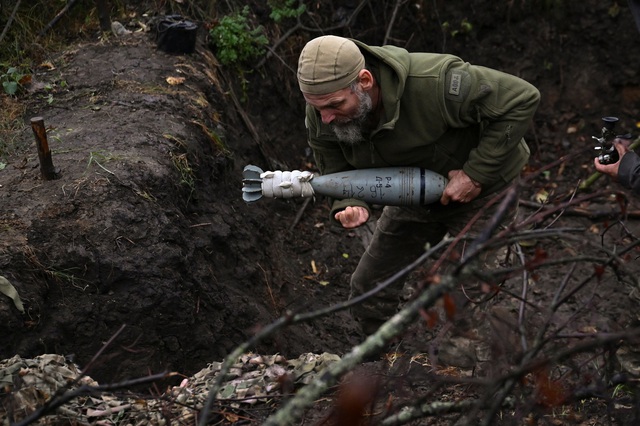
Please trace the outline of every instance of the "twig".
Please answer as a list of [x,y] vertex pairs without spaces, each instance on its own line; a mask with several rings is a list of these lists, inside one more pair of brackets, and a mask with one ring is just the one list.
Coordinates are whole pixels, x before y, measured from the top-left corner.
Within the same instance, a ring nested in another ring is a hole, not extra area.
[[[96,392],[112,390],[124,388],[146,383],[173,376],[175,373],[164,372],[159,374],[149,376],[137,379],[123,381],[119,383],[94,386],[85,385],[81,386],[74,390],[60,390],[53,395],[45,404],[15,426],[24,426],[28,425],[58,408],[77,397],[84,395],[92,394]],[[80,383],[81,379],[85,377],[93,364],[121,333],[127,325],[123,325],[110,338],[92,358],[87,365],[73,381],[68,386],[76,385]]]
[[399,8],[406,3],[406,0],[397,0],[395,4],[393,12],[383,40],[383,44],[387,44],[388,40],[389,40],[390,34],[394,24]]
[[[274,42],[272,46],[268,48],[268,52],[259,62],[255,68],[259,68],[263,66],[265,62],[269,59],[271,55],[275,55],[275,51],[278,47],[281,44],[290,36],[298,30],[302,28],[303,26],[298,18],[297,24],[285,32],[279,39]],[[285,65],[289,68],[286,62]],[[294,74],[296,72],[292,70]]]
[[107,342],[105,342],[98,352],[95,354],[89,362],[83,369],[79,377],[76,381],[77,382],[88,373],[95,362],[102,354],[113,342],[122,332],[126,328],[126,324],[123,324],[109,339]]
[[254,141],[258,146],[263,155],[268,162],[270,167],[274,170],[280,168],[286,169],[287,167],[284,161],[279,159],[279,157],[274,153],[272,149],[269,149],[267,144],[264,143],[252,121],[247,113],[242,106],[231,84],[227,83],[229,81],[220,70],[222,78],[228,88],[227,92],[231,97],[237,111],[240,115],[244,124],[251,135]]
[[[565,211],[569,205],[575,205],[604,195],[604,191],[600,191],[595,193],[589,194],[581,197],[573,198],[568,202],[563,202],[552,206],[547,209],[543,209],[538,213],[521,222],[516,227],[520,229],[525,229],[530,226],[541,223],[544,219],[550,215],[560,211]],[[503,230],[502,233],[506,233]]]
[[306,198],[303,204],[300,208],[297,214],[289,228],[289,232],[291,232],[296,225],[298,224],[302,217],[312,198]]
[[492,408],[481,424],[487,426],[493,424],[498,411],[501,407],[511,389],[528,373],[538,370],[542,367],[558,363],[576,354],[582,353],[591,349],[619,342],[620,340],[629,339],[640,335],[640,328],[634,328],[623,332],[594,334],[590,340],[559,351],[547,358],[536,360],[530,355],[535,351],[532,351],[524,357],[523,361],[520,366],[510,370],[503,378],[499,378],[494,382],[503,384],[496,394],[488,392],[485,399],[478,402],[483,405],[487,398],[489,398],[494,402]]
[[1,34],[0,35],[0,44],[12,23],[16,15],[22,0],[18,0]]
[[[521,336],[521,343],[523,351],[526,351],[528,346],[527,343],[524,323],[526,303],[528,294],[529,282],[529,275],[527,269],[523,268],[521,299],[519,309],[518,324],[518,328],[520,332]],[[515,249],[522,266],[526,263],[524,254],[520,245],[521,244],[515,244],[516,249]]]
[[[535,358],[549,339],[544,337],[550,323],[550,318],[548,318],[546,323],[538,332],[531,350],[524,354],[519,368],[514,369],[510,379],[502,382],[497,382],[502,384],[496,395],[488,392],[486,398],[490,398],[494,401],[488,415],[482,425],[489,425],[499,409],[502,403],[522,375],[541,367],[566,358],[571,354],[583,352],[598,345],[588,342],[585,350],[585,345],[578,345],[556,354],[549,358],[534,362]],[[563,297],[559,299],[560,293],[557,293],[550,311],[553,312],[579,290],[583,288],[588,282],[596,276],[596,271],[589,276]],[[615,341],[625,337],[632,337],[640,332],[640,328],[628,332],[604,336],[605,341]],[[611,253],[608,261],[603,264],[610,265],[622,255],[640,244],[640,240],[633,243],[619,254]],[[596,342],[601,339],[603,335],[595,335]],[[576,265],[574,264],[566,279],[570,276]],[[517,370],[520,374],[514,374]],[[621,337],[612,337],[610,336],[623,336]]]
[[280,309],[279,311],[278,305],[275,300],[271,286],[269,282],[269,278],[265,269],[258,263],[257,262],[257,266],[262,270],[267,288],[274,310],[275,313],[279,315],[280,313]]
[[65,6],[47,25],[40,31],[39,36],[42,36],[52,28],[61,18],[77,1],[78,0],[69,0],[67,4]]
[[[411,421],[431,416],[433,417],[453,413],[462,413],[467,412],[477,404],[476,400],[471,399],[459,401],[440,401],[430,402],[420,405],[407,407],[403,407],[399,412],[384,419],[380,424],[383,426],[394,426],[407,424]],[[513,408],[515,401],[513,398],[505,398],[502,409]]]
[[117,383],[94,386],[84,385],[74,390],[70,390],[59,396],[55,396],[44,405],[20,422],[11,426],[26,426],[43,417],[70,401],[80,396],[96,394],[96,393],[132,387],[142,384],[149,383],[176,375],[176,373],[163,372],[158,374],[148,376],[136,379],[128,380]]
[[441,52],[446,52],[446,40],[447,36],[441,21],[440,16],[438,10],[438,4],[437,0],[433,0],[433,11],[435,15],[438,24],[438,28],[442,29],[441,30],[441,33],[443,37],[442,44],[442,48]]
[[363,361],[368,354],[379,352],[394,338],[414,322],[423,308],[432,306],[440,299],[442,295],[452,290],[460,277],[445,276],[439,284],[430,286],[408,306],[404,308],[381,326],[375,333],[371,335],[361,344],[355,347],[339,361],[330,365],[322,375],[298,391],[295,396],[273,415],[264,422],[262,426],[275,426],[293,424],[298,424],[304,410],[310,406],[326,391],[332,386],[336,384],[340,377],[350,371]]
[[301,22],[300,17],[297,18],[297,23],[278,39],[273,44],[268,50],[269,52],[257,64],[256,68],[260,68],[272,55],[275,55],[276,48],[281,44],[296,31],[301,30],[312,32],[328,33],[343,28],[349,28],[351,24],[362,10],[371,0],[362,0],[354,10],[347,21],[339,25],[323,28],[313,28],[306,26]]
[[[571,208],[564,208],[562,214],[566,216],[580,216],[595,220],[597,219],[608,218],[619,216],[622,213],[614,209],[590,210],[580,207],[575,207]],[[543,211],[549,210],[550,208],[548,204],[543,204],[526,200],[520,200],[519,203],[525,207],[537,209]],[[640,210],[625,211],[625,216],[629,218],[640,218]],[[623,195],[625,195],[621,192],[615,192]]]
[[503,218],[506,214],[517,202],[517,183],[509,187],[504,191],[497,195],[491,200],[487,204],[474,218],[475,219],[488,208],[499,200],[502,199],[502,200],[497,210],[490,219],[481,233],[473,242],[465,254],[460,266],[464,265],[466,260],[476,255],[478,251],[482,249],[484,242],[485,244],[502,222]]
[[[557,222],[566,210],[566,208],[565,207],[551,222],[551,223],[546,226],[546,228],[550,228],[553,224]],[[572,203],[571,202],[575,197],[576,194],[578,190],[578,187],[576,187],[572,193],[568,201],[568,203]]]
[[[358,304],[407,275],[421,265],[436,252],[452,240],[444,239],[439,244],[428,250],[411,264],[382,282],[375,288],[345,302],[304,314],[286,314],[262,329],[248,340],[240,345],[230,354],[226,357],[215,380],[209,388],[209,394],[200,414],[199,426],[206,426],[208,422],[208,417],[214,401],[230,368],[242,354],[262,340],[284,326],[319,318],[341,310],[345,310],[354,305]],[[379,349],[376,345],[361,349],[363,357]]]

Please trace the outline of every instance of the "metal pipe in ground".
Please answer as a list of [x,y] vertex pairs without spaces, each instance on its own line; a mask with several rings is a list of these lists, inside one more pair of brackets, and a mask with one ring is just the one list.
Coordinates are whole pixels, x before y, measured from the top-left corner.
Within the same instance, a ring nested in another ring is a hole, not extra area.
[[46,130],[44,123],[44,119],[41,117],[33,117],[31,120],[31,125],[35,136],[38,152],[40,165],[40,169],[43,179],[48,180],[52,180],[57,178],[58,174],[53,164],[52,159],[51,152],[48,145]]

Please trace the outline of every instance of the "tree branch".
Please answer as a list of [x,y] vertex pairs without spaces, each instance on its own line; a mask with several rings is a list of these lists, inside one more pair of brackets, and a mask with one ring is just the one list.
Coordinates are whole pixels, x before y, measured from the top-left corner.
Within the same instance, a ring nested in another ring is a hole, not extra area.
[[0,44],[11,25],[16,15],[22,0],[18,0],[16,3],[14,8],[4,28],[2,33],[0,35]]

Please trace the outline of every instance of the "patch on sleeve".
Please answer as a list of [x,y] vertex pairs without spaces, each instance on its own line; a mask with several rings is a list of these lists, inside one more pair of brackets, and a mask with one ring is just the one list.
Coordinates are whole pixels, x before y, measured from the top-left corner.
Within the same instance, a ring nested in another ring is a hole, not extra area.
[[470,77],[468,72],[461,70],[454,70],[447,71],[445,85],[445,97],[448,99],[461,102],[465,100],[469,94],[471,82],[470,81]]

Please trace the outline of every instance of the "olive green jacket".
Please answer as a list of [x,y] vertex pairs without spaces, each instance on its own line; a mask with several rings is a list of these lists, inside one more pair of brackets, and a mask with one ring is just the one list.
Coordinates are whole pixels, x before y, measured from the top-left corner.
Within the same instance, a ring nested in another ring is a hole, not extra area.
[[[318,167],[323,175],[346,170],[398,166],[414,166],[426,168],[446,176],[450,170],[462,169],[473,179],[482,184],[482,194],[495,192],[518,177],[529,156],[529,150],[523,138],[539,102],[539,92],[535,87],[520,78],[484,67],[471,65],[452,55],[427,53],[410,53],[404,49],[393,46],[373,47],[354,40],[365,56],[366,66],[374,75],[381,89],[384,114],[378,125],[365,142],[355,145],[340,143],[328,125],[323,124],[317,110],[307,104],[305,124],[308,130],[308,138]],[[360,199],[333,200],[331,219],[337,211],[351,205],[369,207]]]

